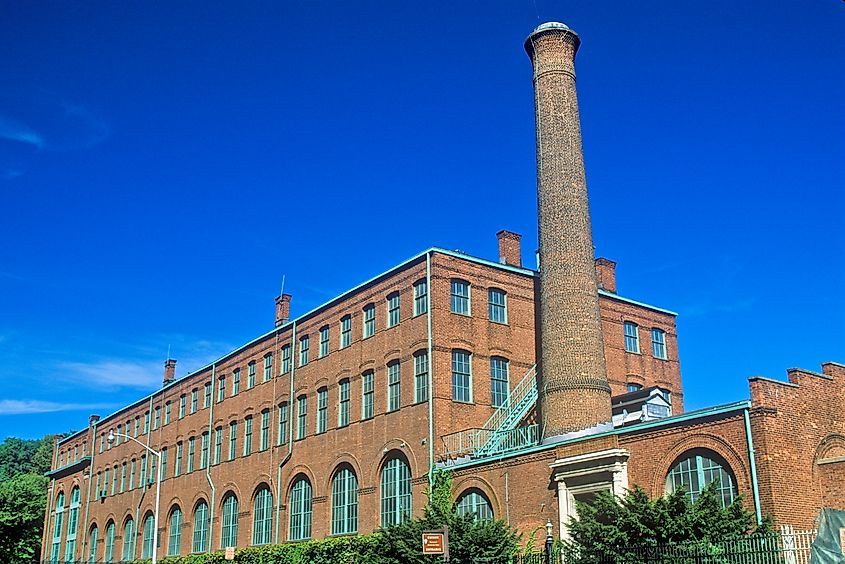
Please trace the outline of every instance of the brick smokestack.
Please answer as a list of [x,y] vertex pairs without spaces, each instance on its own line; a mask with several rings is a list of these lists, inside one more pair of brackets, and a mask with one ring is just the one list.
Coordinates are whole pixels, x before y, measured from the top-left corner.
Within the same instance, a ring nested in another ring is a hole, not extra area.
[[564,24],[550,22],[539,25],[526,39],[525,48],[532,60],[534,75],[537,158],[538,225],[540,254],[540,401],[545,439],[611,422],[610,388],[608,384],[597,290],[596,275],[575,80],[574,60],[580,41],[578,35]]
[[275,327],[278,327],[286,323],[290,318],[290,310],[291,294],[282,294],[276,298],[276,310]]
[[164,365],[164,370],[163,385],[166,386],[171,383],[175,381],[175,369],[177,361],[173,359],[168,358]]
[[499,262],[503,264],[521,267],[521,235],[516,233],[505,230],[502,230],[497,233],[499,252]]

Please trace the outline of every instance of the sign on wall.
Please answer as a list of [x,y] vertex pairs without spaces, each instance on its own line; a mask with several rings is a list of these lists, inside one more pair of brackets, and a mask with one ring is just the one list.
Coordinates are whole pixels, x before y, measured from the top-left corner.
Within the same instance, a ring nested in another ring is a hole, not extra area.
[[422,551],[423,555],[443,555],[445,562],[449,558],[448,535],[448,527],[444,527],[441,531],[426,531],[422,533]]

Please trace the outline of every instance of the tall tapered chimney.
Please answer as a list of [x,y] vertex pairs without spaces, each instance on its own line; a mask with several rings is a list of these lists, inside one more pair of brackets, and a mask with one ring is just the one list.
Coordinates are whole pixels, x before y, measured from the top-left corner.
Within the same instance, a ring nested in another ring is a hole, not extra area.
[[579,36],[563,23],[549,22],[540,25],[526,38],[525,47],[532,60],[534,74],[537,159],[538,224],[540,253],[540,405],[545,439],[611,422],[610,388],[608,384],[597,290],[596,274],[575,81],[574,57],[580,44]]
[[278,327],[288,322],[290,315],[291,294],[282,294],[276,298],[276,306],[275,327]]
[[175,369],[177,361],[173,359],[168,358],[165,363],[164,368],[163,385],[166,386],[171,383],[175,381]]

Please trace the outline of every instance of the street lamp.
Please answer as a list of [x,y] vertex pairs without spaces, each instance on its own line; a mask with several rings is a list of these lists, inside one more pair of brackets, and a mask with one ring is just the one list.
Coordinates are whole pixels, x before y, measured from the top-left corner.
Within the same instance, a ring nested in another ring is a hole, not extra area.
[[547,522],[545,526],[547,534],[546,538],[545,547],[546,560],[547,564],[552,564],[553,560],[552,550],[553,544],[553,526],[551,520],[547,518]]
[[107,439],[110,446],[115,440],[115,436],[119,436],[131,440],[145,448],[150,454],[157,457],[156,472],[156,490],[155,505],[152,556],[151,564],[157,564],[157,558],[158,540],[159,518],[160,490],[160,482],[162,469],[161,466],[161,452],[154,450],[130,435],[122,433],[116,433],[110,429]]

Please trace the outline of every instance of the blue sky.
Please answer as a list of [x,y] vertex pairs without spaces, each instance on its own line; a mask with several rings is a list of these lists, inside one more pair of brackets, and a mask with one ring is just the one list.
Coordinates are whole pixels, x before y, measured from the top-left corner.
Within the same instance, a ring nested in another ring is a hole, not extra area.
[[282,274],[293,297],[293,314],[301,313],[433,244],[495,259],[495,232],[503,228],[523,233],[524,260],[532,265],[537,242],[532,71],[521,42],[539,21],[564,20],[583,37],[576,65],[596,253],[616,260],[620,294],[677,311],[687,409],[747,398],[747,376],[784,377],[789,366],[817,369],[823,360],[845,361],[843,187],[845,183],[845,52],[842,48],[845,3],[832,0],[777,2],[559,2],[526,0],[518,2],[3,2],[0,23],[0,365],[0,432],[30,438],[84,427],[90,412],[104,414],[157,388],[169,346],[183,375],[271,328]]

